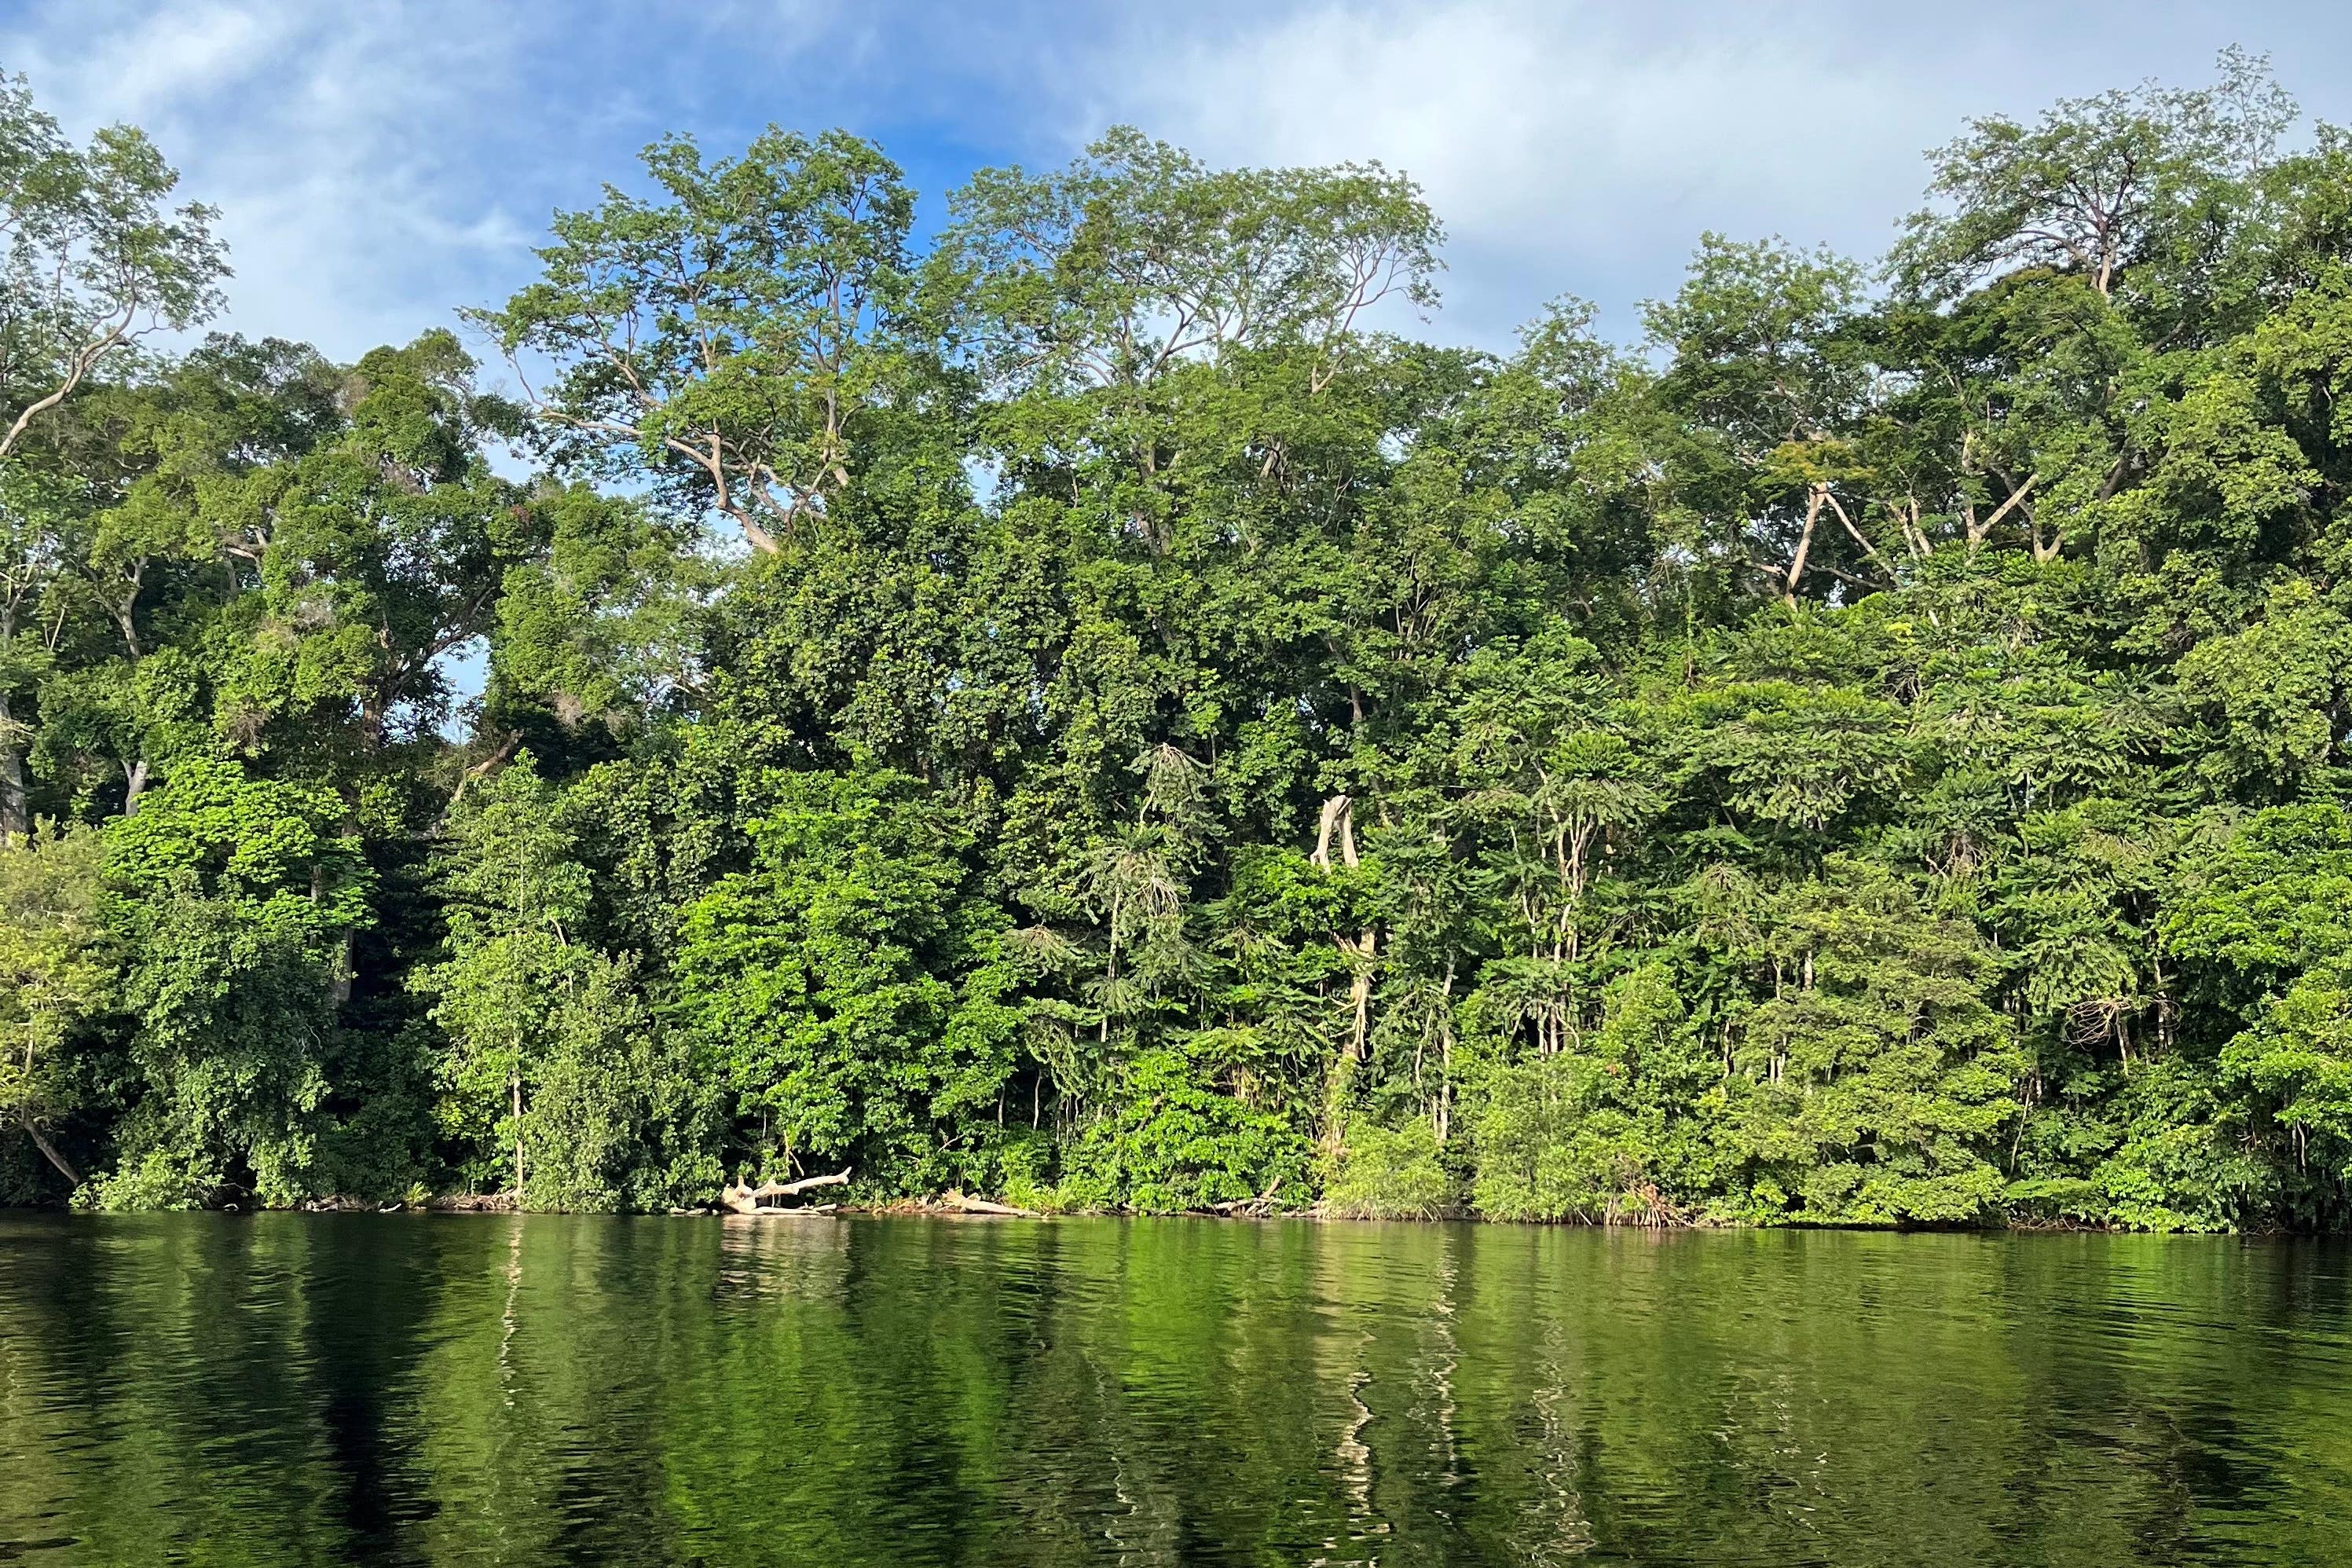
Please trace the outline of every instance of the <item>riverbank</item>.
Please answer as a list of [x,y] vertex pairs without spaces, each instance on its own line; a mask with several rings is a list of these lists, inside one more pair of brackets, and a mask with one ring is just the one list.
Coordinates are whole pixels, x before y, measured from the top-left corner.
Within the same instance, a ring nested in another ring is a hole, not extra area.
[[[605,1215],[623,1217],[772,1219],[862,1217],[1068,1220],[1095,1218],[1349,1222],[1419,1225],[1472,1224],[1507,1228],[1668,1232],[1756,1232],[1798,1230],[1863,1234],[2059,1235],[2210,1235],[2242,1237],[2336,1237],[2344,1233],[2246,1228],[2214,1231],[2138,1229],[2077,1220],[2014,1215],[1978,1225],[1764,1225],[1717,1218],[1680,1216],[1669,1221],[1574,1215],[1545,1220],[1494,1217],[1466,1206],[1416,1213],[1367,1213],[1318,1204],[1287,1206],[1252,1201],[1189,1209],[1034,1208],[978,1199],[961,1194],[738,1208],[716,1205],[677,1206],[663,1210],[577,1210],[520,1207],[509,1193],[437,1194],[418,1200],[376,1200],[339,1195],[282,1209],[222,1204],[211,1212],[255,1213]],[[43,1212],[22,1206],[0,1212]]]
[[[1063,1205],[1025,1193],[1026,1204],[955,1191],[917,1195],[884,1195],[859,1190],[848,1170],[778,1183],[730,1184],[710,1203],[656,1209],[601,1209],[525,1206],[511,1193],[428,1193],[417,1188],[398,1198],[333,1194],[284,1206],[258,1204],[250,1193],[231,1187],[197,1207],[219,1213],[444,1214],[653,1215],[667,1217],[811,1218],[835,1215],[1048,1219],[1101,1217],[1458,1223],[1597,1230],[1693,1231],[1826,1230],[2002,1234],[2210,1234],[2244,1237],[2333,1236],[2344,1233],[2263,1226],[2122,1226],[2078,1215],[2009,1211],[1976,1222],[1773,1223],[1652,1203],[1601,1213],[1574,1212],[1542,1216],[1495,1215],[1461,1203],[1394,1206],[1333,1200],[1295,1201],[1276,1184],[1256,1196],[1192,1207],[1161,1209]],[[67,1205],[0,1205],[0,1212],[76,1206]]]

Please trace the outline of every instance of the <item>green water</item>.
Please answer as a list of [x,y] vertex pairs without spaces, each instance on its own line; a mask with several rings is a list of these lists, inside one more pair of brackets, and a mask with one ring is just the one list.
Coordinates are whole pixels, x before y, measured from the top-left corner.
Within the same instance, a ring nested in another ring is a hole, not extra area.
[[2352,1563],[2352,1256],[2339,1246],[2126,1237],[1713,1234],[1663,1237],[1488,1226],[1142,1222],[750,1221],[411,1215],[92,1218],[0,1215],[0,1563]]

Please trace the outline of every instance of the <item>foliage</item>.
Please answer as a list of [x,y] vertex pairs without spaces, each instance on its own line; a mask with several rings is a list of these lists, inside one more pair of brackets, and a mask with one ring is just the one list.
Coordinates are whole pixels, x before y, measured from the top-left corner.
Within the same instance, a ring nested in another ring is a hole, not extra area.
[[937,1131],[997,1104],[1010,1073],[1013,1015],[1000,1001],[1005,984],[991,957],[996,931],[985,901],[958,897],[967,874],[954,854],[950,825],[899,778],[793,774],[778,781],[778,805],[749,826],[755,868],[727,877],[682,912],[676,963],[686,1016],[738,1097],[739,1114],[758,1114],[762,1132],[752,1152],[764,1168],[856,1164],[877,1183],[936,1183],[984,1170],[985,1128],[951,1142]]
[[328,1060],[351,935],[368,920],[370,877],[354,838],[341,832],[345,809],[331,793],[290,783],[254,780],[234,762],[188,761],[132,815],[106,826],[107,918],[127,952],[121,999],[139,1025],[130,1045],[131,1101],[118,1127],[120,1174],[100,1185],[103,1201],[132,1206],[184,1206],[231,1189],[282,1204],[313,1190],[319,1140],[330,1117]]
[[1324,1183],[1324,1207],[1333,1215],[1350,1218],[1435,1218],[1449,1205],[1454,1184],[1443,1166],[1433,1131],[1427,1121],[1416,1119],[1393,1129],[1368,1123],[1349,1128],[1339,1164]]
[[877,333],[887,334],[909,288],[902,255],[913,209],[897,167],[871,144],[836,131],[813,140],[772,127],[741,157],[707,164],[691,139],[675,137],[646,150],[646,169],[668,200],[651,204],[609,187],[602,209],[557,215],[554,244],[541,252],[547,276],[499,310],[479,315],[510,353],[526,349],[554,361],[561,375],[544,405],[564,455],[594,455],[606,470],[646,476],[663,490],[732,517],[759,548],[769,549],[847,482],[856,423],[877,391]]
[[48,1127],[74,1109],[83,1086],[73,1081],[71,1047],[104,1010],[115,978],[100,920],[99,837],[87,828],[70,828],[0,849],[0,1113],[19,1125],[70,1189],[81,1177],[50,1138]]
[[0,459],[15,451],[36,418],[58,406],[110,357],[156,330],[184,330],[208,318],[220,302],[215,281],[226,272],[220,247],[209,230],[217,212],[200,204],[167,206],[178,178],[143,132],[121,124],[102,128],[84,149],[66,142],[55,119],[37,107],[25,79],[0,77]]
[[[2302,137],[2262,61],[2231,52],[2210,87],[2145,87],[1974,122],[1929,161],[1927,201],[1882,264],[1710,234],[1633,344],[1605,343],[1572,298],[1547,306],[1508,354],[1416,341],[1441,269],[1441,226],[1409,177],[1371,164],[1226,170],[1122,128],[1063,169],[980,171],[925,231],[900,169],[862,139],[770,129],[733,158],[673,138],[647,151],[644,184],[558,217],[536,281],[478,314],[530,391],[527,408],[489,395],[448,331],[335,366],[299,344],[212,338],[181,354],[106,358],[29,420],[0,462],[0,954],[15,979],[5,1092],[41,1193],[114,1205],[299,1200],[434,1187],[580,1209],[701,1205],[729,1179],[852,1171],[860,1197],[982,1191],[1060,1209],[1291,1208],[1594,1223],[2334,1228],[2352,1220],[2352,942],[2347,935],[2352,528],[2352,132]],[[0,193],[36,238],[89,220],[104,152],[70,149],[14,88]],[[132,203],[173,268],[169,320],[202,317],[219,258],[152,160]],[[0,383],[10,418],[54,391],[63,333]],[[11,275],[10,332],[45,310]]]

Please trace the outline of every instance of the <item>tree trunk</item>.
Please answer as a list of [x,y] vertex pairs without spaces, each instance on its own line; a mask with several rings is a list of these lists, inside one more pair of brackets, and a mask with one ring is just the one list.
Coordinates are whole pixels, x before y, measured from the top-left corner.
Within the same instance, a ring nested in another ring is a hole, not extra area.
[[142,796],[149,780],[150,765],[148,761],[142,754],[133,763],[127,774],[124,816],[136,816]]
[[1037,1211],[973,1198],[954,1189],[941,1194],[941,1202],[946,1205],[969,1214],[1011,1217],[1042,1217]]
[[1818,517],[1827,493],[1825,489],[1817,487],[1810,496],[1802,529],[1784,584],[1784,602],[1791,608],[1795,608],[1797,590],[1802,579]]
[[743,1214],[801,1212],[761,1207],[762,1199],[791,1196],[814,1189],[844,1184],[850,1180],[851,1171],[845,1168],[835,1173],[803,1178],[788,1183],[768,1182],[755,1188],[746,1184],[731,1184],[721,1191],[721,1205],[732,1212]]
[[[1967,526],[1967,545],[1970,555],[1975,554],[1993,529],[2012,510],[2021,507],[2041,478],[2038,471],[2031,474],[1979,524],[1971,518]],[[2038,524],[2032,522],[2031,510],[2024,513],[2032,528],[2033,552],[2037,560],[2042,560]]]
[[510,1076],[511,1108],[515,1125],[514,1144],[514,1187],[517,1208],[522,1205],[524,1192],[524,1159],[521,1098],[519,1068]]
[[1351,1051],[1343,1050],[1334,1054],[1327,1071],[1323,1113],[1322,1148],[1326,1159],[1336,1161],[1344,1151],[1344,1130],[1349,1091],[1354,1075],[1355,1058]]
[[17,742],[15,722],[6,692],[0,692],[0,847],[23,843],[29,839],[30,823],[23,755]]
[[[1356,1063],[1368,1059],[1371,966],[1376,957],[1379,931],[1373,926],[1352,939],[1333,932],[1332,940],[1339,950],[1349,958],[1352,970],[1350,991],[1352,1030],[1349,1043],[1338,1055],[1327,1078],[1325,1141],[1328,1152],[1335,1159],[1340,1151],[1340,1131],[1347,1088]],[[1352,823],[1352,797],[1342,793],[1327,799],[1322,808],[1312,863],[1328,873],[1333,869],[1332,851],[1336,840],[1342,864],[1352,870],[1360,865]]]
[[1351,839],[1351,797],[1344,793],[1328,798],[1322,805],[1316,847],[1310,858],[1313,864],[1327,871],[1332,868],[1331,849],[1335,830],[1343,819],[1348,819]]
[[[1366,1059],[1371,975],[1370,967],[1377,953],[1378,928],[1367,928],[1355,940],[1334,936],[1335,944],[1351,958],[1355,972],[1350,984],[1354,1030],[1348,1053],[1356,1060]],[[1327,872],[1333,868],[1332,849],[1336,838],[1342,864],[1353,870],[1360,862],[1352,826],[1352,798],[1342,793],[1324,801],[1312,863]]]
[[20,1122],[38,1150],[66,1179],[70,1186],[78,1188],[81,1185],[81,1178],[37,1126],[28,1110],[20,1110]]
[[1369,1004],[1371,987],[1371,966],[1376,957],[1378,931],[1376,928],[1365,930],[1360,935],[1355,947],[1356,963],[1351,985],[1351,999],[1353,1009],[1353,1035],[1351,1052],[1357,1061],[1368,1060]]
[[1435,1142],[1441,1149],[1444,1147],[1450,1135],[1451,1099],[1454,1046],[1451,998],[1456,977],[1456,957],[1449,953],[1445,979],[1441,992],[1440,1033],[1440,1066],[1441,1080],[1433,1119]]

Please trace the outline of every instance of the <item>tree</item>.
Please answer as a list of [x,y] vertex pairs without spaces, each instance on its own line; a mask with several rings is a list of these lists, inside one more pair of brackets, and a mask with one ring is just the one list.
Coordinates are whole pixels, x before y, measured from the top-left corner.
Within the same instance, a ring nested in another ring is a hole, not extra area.
[[1853,573],[1814,554],[1819,529],[1833,518],[1868,563],[1885,575],[1887,566],[1856,521],[1861,501],[1847,499],[1861,465],[1854,443],[1877,387],[1866,344],[1852,327],[1862,297],[1863,269],[1825,251],[1805,254],[1778,240],[1745,245],[1706,235],[1677,296],[1645,308],[1645,324],[1653,342],[1673,357],[1658,390],[1669,405],[1694,417],[1717,458],[1702,503],[1734,508],[1738,531],[1769,552],[1758,569],[1777,574],[1782,597],[1792,606],[1811,568],[1852,586],[1868,585]]
[[910,302],[905,248],[914,207],[898,168],[872,144],[837,130],[813,139],[771,127],[739,157],[708,163],[691,139],[674,137],[645,151],[646,170],[667,200],[649,202],[609,186],[600,209],[558,214],[554,244],[540,251],[546,275],[496,310],[474,314],[509,354],[543,356],[556,377],[534,407],[549,427],[551,455],[595,473],[642,476],[665,497],[730,517],[757,550],[772,552],[850,479],[861,419],[884,391],[892,332]]
[[446,1033],[438,1120],[467,1179],[479,1183],[508,1173],[517,1205],[597,1208],[664,1206],[716,1186],[708,1095],[674,1035],[654,1020],[632,962],[603,952],[590,942],[592,880],[566,820],[562,791],[541,778],[528,750],[469,791],[451,813],[447,840],[435,864],[448,914],[445,955],[415,972],[411,984],[432,1001],[431,1020]]
[[[2190,858],[2163,928],[2164,943],[2179,960],[2202,969],[2197,979],[2207,998],[2244,1026],[2220,1049],[2217,1116],[2237,1138],[2273,1145],[2279,1156],[2277,1177],[2306,1222],[2340,1225],[2352,1192],[2352,936],[2345,917],[2352,884],[2352,823],[2336,803],[2315,803],[2257,812]],[[2235,1223],[2239,1213],[2196,1214],[2200,1205],[2168,1193],[2173,1205],[2210,1223]]]
[[334,437],[289,460],[260,466],[196,497],[200,518],[241,592],[222,619],[236,653],[216,674],[225,728],[248,747],[267,742],[337,752],[345,770],[441,721],[447,694],[443,658],[491,629],[507,568],[535,552],[537,521],[515,488],[495,478],[481,449],[485,440],[512,427],[512,409],[472,388],[473,363],[450,332],[437,330],[401,350],[379,349],[363,357],[346,381],[349,421]]
[[107,1002],[113,976],[100,920],[99,837],[84,828],[48,835],[0,850],[0,1110],[12,1118],[71,1188],[83,1179],[53,1142],[44,1124],[75,1108],[64,1047]]
[[104,830],[105,922],[128,951],[121,995],[138,1025],[131,1047],[132,1101],[118,1129],[118,1167],[100,1183],[104,1202],[123,1206],[187,1206],[231,1190],[280,1205],[309,1194],[328,1120],[330,1046],[344,986],[351,933],[368,921],[371,879],[355,839],[341,831],[345,809],[331,793],[252,777],[233,762],[184,759],[136,816],[114,818]]
[[574,946],[591,898],[587,873],[571,856],[572,842],[555,819],[556,793],[539,780],[527,752],[470,795],[452,821],[454,844],[441,868],[449,906],[449,959],[419,973],[416,984],[436,999],[433,1016],[451,1037],[444,1125],[478,1148],[511,1149],[512,1190],[519,1204],[527,1193],[525,1089],[552,1055],[563,1004],[597,965],[597,955]]
[[707,1041],[740,1097],[739,1115],[758,1120],[751,1150],[762,1170],[854,1164],[877,1187],[987,1171],[989,1126],[977,1113],[1000,1111],[1012,1067],[1013,1010],[1003,1003],[1010,978],[992,961],[998,916],[967,891],[946,822],[898,780],[803,773],[776,781],[777,806],[751,827],[756,868],[722,879],[683,913],[676,960],[683,1015]]
[[142,131],[118,124],[99,131],[85,149],[66,142],[55,120],[36,106],[24,79],[0,79],[0,235],[7,246],[0,302],[0,462],[12,456],[34,421],[72,395],[109,356],[157,331],[182,331],[208,318],[221,303],[216,283],[227,274],[221,249],[210,231],[217,211],[200,204],[167,206],[178,179]]
[[1050,388],[1141,386],[1193,360],[1276,345],[1299,347],[1310,354],[1309,392],[1320,392],[1353,346],[1364,313],[1391,298],[1423,308],[1433,304],[1440,229],[1410,181],[1372,163],[1276,171],[1211,171],[1180,150],[1124,126],[1108,132],[1066,171],[1034,176],[1017,168],[981,172],[951,202],[955,224],[943,257],[971,288],[970,325],[995,374]]
[[27,838],[32,828],[25,757],[33,727],[28,721],[31,696],[52,664],[54,637],[62,618],[51,618],[50,636],[43,636],[44,612],[55,611],[82,500],[82,489],[67,479],[37,474],[0,460],[0,850]]
[[2165,89],[2154,84],[2055,103],[2032,127],[2002,115],[1977,119],[1967,133],[1931,156],[1930,195],[1948,205],[1915,213],[1891,261],[1904,286],[1948,299],[2009,269],[2044,268],[2072,272],[2103,299],[2112,294],[2120,272],[2175,237],[2168,228],[2193,219],[2224,178],[2261,170],[2296,111],[2270,74],[2267,60],[2231,47],[2220,57],[2221,81],[2210,89]]
[[1732,1060],[1744,1083],[1731,1121],[1751,1172],[1747,1200],[1756,1215],[1825,1224],[1971,1223],[1998,1209],[2005,1184],[1993,1159],[2018,1071],[2015,1044],[1983,994],[1990,964],[1981,940],[1969,927],[1925,917],[1909,888],[1876,867],[1832,863],[1823,881],[1794,886],[1768,910],[1764,944],[1771,967],[1771,993],[1748,1016]]

